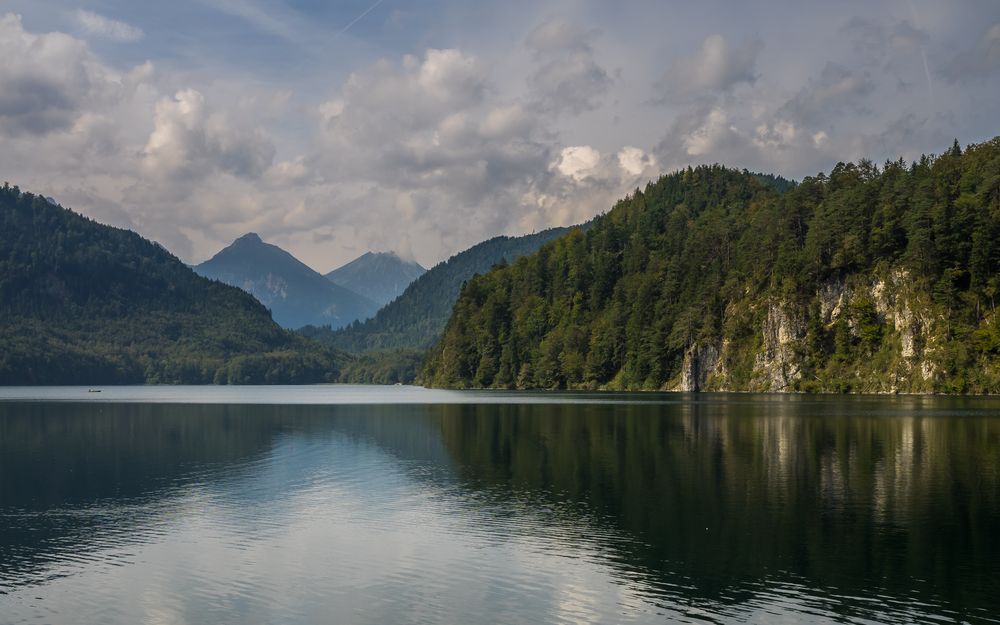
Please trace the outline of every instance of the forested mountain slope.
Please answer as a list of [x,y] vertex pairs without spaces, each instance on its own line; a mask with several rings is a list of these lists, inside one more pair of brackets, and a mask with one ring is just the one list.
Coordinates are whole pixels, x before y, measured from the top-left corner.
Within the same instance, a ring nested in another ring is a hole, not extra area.
[[446,323],[463,284],[477,273],[484,273],[498,263],[510,261],[535,251],[542,245],[568,232],[568,228],[555,228],[528,235],[516,237],[499,236],[480,243],[440,263],[419,277],[396,299],[367,321],[355,323],[337,332],[324,328],[303,328],[302,334],[348,352],[363,352],[377,350],[423,350],[432,345],[440,335]]
[[260,302],[238,289],[201,277],[160,246],[126,230],[101,225],[34,195],[6,185],[0,188],[0,384],[213,383],[311,382],[336,379],[341,357],[331,349],[320,347],[281,329]]
[[443,336],[431,354],[422,376],[425,383],[442,386],[479,387],[881,392],[1000,392],[1000,322],[995,309],[1000,277],[1000,138],[961,150],[957,143],[943,155],[913,162],[838,164],[830,174],[814,176],[787,190],[750,174],[712,165],[672,173],[621,201],[586,232],[574,231],[510,265],[471,280],[462,291]]

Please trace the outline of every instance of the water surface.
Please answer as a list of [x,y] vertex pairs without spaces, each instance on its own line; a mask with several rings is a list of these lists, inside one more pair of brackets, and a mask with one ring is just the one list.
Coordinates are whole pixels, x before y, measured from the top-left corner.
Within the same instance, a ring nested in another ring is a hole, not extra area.
[[983,399],[634,394],[464,393],[397,387],[136,387],[0,389],[0,623],[549,623],[1000,622],[1000,401]]

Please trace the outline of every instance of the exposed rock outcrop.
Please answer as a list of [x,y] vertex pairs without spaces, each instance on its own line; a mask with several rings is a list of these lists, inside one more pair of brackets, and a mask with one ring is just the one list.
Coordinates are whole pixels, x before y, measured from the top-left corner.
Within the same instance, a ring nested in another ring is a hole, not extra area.
[[768,307],[767,315],[762,328],[762,343],[754,363],[754,376],[762,390],[773,392],[789,391],[795,381],[801,379],[801,368],[800,359],[796,351],[796,345],[805,334],[806,327],[803,321],[790,313],[780,304],[771,302]]
[[706,390],[709,376],[717,371],[720,363],[720,350],[716,345],[692,345],[684,355],[679,385],[676,390],[691,392]]

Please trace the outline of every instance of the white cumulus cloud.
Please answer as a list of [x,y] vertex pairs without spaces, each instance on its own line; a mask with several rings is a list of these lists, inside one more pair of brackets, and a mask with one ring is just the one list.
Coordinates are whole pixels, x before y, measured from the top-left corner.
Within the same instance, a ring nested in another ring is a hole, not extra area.
[[577,181],[581,181],[591,175],[600,161],[601,155],[597,150],[589,146],[570,146],[562,149],[559,159],[555,162],[555,167],[560,173]]
[[180,90],[173,98],[164,98],[157,103],[154,120],[154,128],[143,151],[144,165],[150,173],[170,177],[201,177],[216,170],[244,177],[258,177],[271,165],[275,152],[273,144],[258,127],[233,125],[224,112],[210,112],[201,93],[193,89]]

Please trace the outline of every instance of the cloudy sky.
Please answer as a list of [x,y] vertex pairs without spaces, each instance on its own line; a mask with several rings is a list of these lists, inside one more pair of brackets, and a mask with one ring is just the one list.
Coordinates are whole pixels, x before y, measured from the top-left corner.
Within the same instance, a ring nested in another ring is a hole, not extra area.
[[324,272],[368,250],[396,250],[429,266],[485,238],[580,222],[610,207],[616,198],[660,174],[690,164],[716,162],[798,178],[829,169],[838,161],[867,157],[877,161],[943,151],[955,137],[968,144],[1000,135],[1000,0],[678,1],[507,0],[500,2],[445,0],[174,0],[168,2],[0,0],[0,177],[107,223],[128,227],[164,244],[187,262],[200,262],[244,232],[255,231]]

